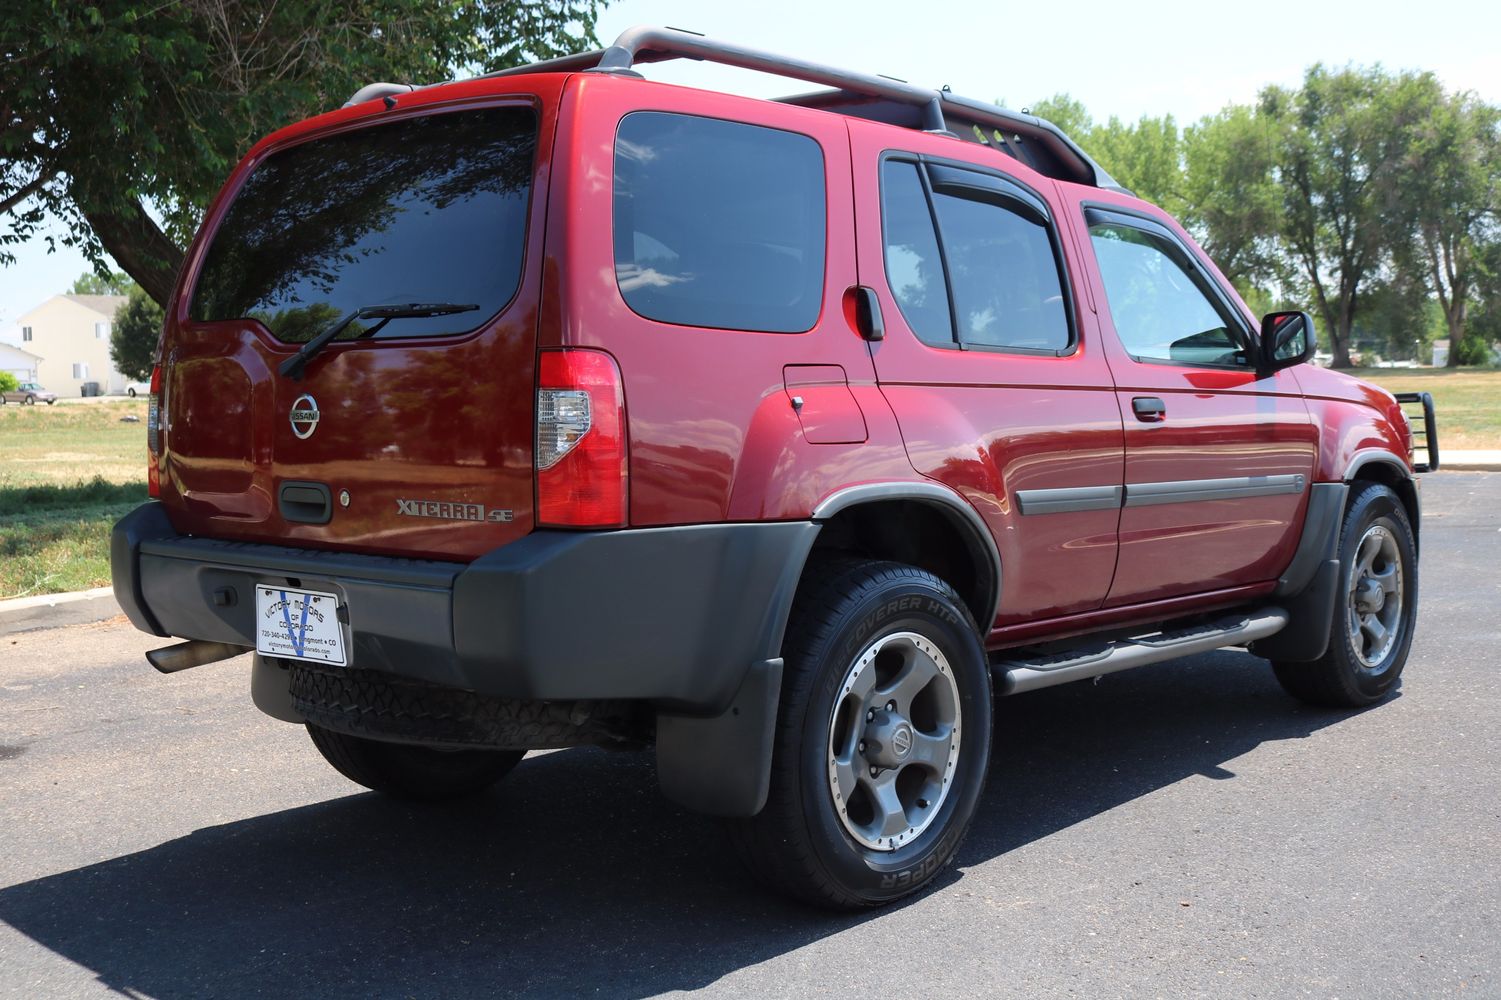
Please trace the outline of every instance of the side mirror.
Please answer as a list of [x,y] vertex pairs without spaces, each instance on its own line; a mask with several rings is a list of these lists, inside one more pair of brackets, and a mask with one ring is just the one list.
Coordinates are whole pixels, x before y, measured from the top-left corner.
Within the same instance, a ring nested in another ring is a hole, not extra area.
[[1313,321],[1306,311],[1282,311],[1267,314],[1262,320],[1259,347],[1258,370],[1265,374],[1312,360],[1316,349],[1316,341]]

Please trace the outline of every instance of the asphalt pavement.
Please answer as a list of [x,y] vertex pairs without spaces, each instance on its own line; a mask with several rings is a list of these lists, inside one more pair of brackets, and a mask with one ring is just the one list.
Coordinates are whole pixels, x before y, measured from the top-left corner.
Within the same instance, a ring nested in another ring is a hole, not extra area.
[[740,869],[716,821],[684,813],[660,797],[649,755],[572,750],[532,756],[491,793],[464,804],[412,807],[363,792],[326,767],[300,729],[262,717],[249,703],[247,659],[158,676],[140,654],[163,641],[137,633],[122,618],[0,637],[0,996],[335,997],[653,996],[678,991],[753,997],[1501,997],[1501,474],[1443,473],[1426,477],[1420,627],[1400,693],[1367,712],[1314,711],[1283,696],[1260,660],[1229,650],[1000,701],[990,789],[957,864],[932,891],[902,906],[853,917],[814,912],[763,893]]

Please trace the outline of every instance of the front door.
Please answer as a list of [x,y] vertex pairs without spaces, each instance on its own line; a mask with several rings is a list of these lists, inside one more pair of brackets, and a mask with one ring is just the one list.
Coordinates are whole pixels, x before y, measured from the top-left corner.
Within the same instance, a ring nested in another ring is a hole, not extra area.
[[1119,563],[1105,606],[1110,607],[1226,589],[1273,579],[1287,565],[1296,544],[1313,473],[1317,436],[1294,376],[1288,371],[1262,376],[1256,373],[1249,317],[1168,217],[1084,204],[1074,221],[1084,221],[1086,242],[1097,261],[1096,295],[1125,429],[1125,500],[1120,523]]

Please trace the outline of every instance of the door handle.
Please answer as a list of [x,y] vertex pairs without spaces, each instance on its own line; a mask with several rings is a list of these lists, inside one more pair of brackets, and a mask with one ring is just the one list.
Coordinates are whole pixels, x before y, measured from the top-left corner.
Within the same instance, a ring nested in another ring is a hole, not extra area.
[[1137,397],[1132,400],[1133,411],[1138,420],[1145,422],[1159,422],[1165,419],[1166,413],[1165,403],[1158,397]]

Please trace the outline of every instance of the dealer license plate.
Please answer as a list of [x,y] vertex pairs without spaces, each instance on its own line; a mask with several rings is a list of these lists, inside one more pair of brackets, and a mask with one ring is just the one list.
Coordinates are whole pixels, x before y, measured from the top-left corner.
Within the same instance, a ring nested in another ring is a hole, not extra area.
[[259,585],[256,589],[256,650],[263,655],[311,660],[342,666],[347,665],[344,636],[337,612],[340,600],[333,594],[298,591]]

